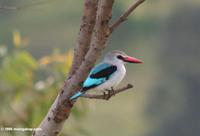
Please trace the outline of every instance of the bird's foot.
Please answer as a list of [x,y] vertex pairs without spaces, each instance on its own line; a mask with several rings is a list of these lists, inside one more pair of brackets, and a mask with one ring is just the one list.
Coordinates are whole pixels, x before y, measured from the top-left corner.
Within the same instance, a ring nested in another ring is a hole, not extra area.
[[108,93],[107,94],[105,90],[103,93],[103,97],[105,100],[109,100]]
[[[112,86],[111,89],[105,89],[106,92],[104,92],[104,99],[109,100],[111,98],[111,96],[115,95],[115,92]],[[106,93],[107,92],[107,93]]]

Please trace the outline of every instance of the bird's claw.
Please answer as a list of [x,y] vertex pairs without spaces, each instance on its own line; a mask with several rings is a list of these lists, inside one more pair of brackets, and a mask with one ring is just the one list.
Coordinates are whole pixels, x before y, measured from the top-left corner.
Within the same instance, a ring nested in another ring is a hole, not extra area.
[[[109,98],[108,93],[104,92],[103,91],[103,96],[105,100],[109,100]],[[107,91],[107,90],[106,89],[106,91]]]
[[[115,91],[114,90],[112,86],[111,89],[106,89],[105,88],[106,92],[104,92],[103,96],[104,94],[104,99],[108,100],[112,97],[111,96],[115,95]],[[107,95],[106,93],[107,92]]]

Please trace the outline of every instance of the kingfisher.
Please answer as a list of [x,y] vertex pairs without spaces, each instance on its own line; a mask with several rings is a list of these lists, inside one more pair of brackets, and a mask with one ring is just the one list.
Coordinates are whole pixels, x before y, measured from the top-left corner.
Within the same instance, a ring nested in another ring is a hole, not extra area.
[[69,100],[74,100],[83,95],[90,90],[104,91],[107,90],[107,91],[112,90],[122,81],[126,73],[126,70],[124,64],[129,63],[141,63],[143,62],[139,59],[132,57],[129,56],[123,52],[118,50],[114,50],[106,54],[102,62],[98,64],[93,68],[91,70],[85,81],[84,81],[81,89],[69,98],[71,99]]

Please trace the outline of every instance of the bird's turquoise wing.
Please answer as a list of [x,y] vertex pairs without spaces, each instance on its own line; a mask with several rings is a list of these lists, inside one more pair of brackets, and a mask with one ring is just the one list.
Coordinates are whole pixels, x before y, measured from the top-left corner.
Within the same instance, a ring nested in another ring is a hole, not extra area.
[[100,64],[94,67],[89,74],[89,75],[86,80],[85,80],[83,84],[83,88],[82,91],[86,91],[87,90],[95,87],[103,83],[108,80],[117,69],[117,67],[113,65],[111,65],[107,63],[100,63]]

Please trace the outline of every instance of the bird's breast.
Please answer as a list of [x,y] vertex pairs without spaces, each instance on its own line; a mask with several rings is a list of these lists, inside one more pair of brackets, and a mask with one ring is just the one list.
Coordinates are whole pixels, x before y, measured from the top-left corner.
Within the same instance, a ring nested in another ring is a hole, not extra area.
[[125,69],[124,65],[119,65],[121,66],[117,66],[117,71],[114,73],[113,74],[110,78],[109,80],[108,80],[104,83],[97,87],[96,89],[99,90],[111,89],[111,87],[114,87],[115,88],[123,79],[126,73],[126,69]]

